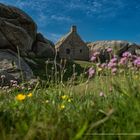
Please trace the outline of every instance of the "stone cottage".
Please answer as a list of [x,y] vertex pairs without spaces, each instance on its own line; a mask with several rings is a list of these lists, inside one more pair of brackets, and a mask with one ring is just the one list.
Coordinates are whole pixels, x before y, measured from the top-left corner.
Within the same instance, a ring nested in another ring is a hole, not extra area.
[[78,34],[77,31],[76,26],[72,26],[71,29],[71,30],[68,34],[63,37],[56,43],[55,48],[56,48],[57,54],[59,57],[60,58],[65,58],[75,60],[89,60],[89,49],[86,44],[81,38]]

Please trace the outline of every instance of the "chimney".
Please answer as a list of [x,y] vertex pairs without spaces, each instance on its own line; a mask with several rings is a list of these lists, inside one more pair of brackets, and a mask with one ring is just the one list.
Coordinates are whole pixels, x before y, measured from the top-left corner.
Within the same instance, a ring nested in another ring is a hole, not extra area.
[[77,28],[74,24],[71,28],[71,32],[77,32]]

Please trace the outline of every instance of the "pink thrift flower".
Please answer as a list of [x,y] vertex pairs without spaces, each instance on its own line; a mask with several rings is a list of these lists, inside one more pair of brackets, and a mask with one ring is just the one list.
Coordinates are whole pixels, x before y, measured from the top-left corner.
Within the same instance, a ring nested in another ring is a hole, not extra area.
[[107,48],[107,52],[110,53],[113,51],[112,48]]
[[100,54],[100,52],[95,52],[93,55],[93,56],[98,57]]
[[137,57],[137,59],[135,59],[133,63],[136,67],[140,68],[140,57]]
[[104,64],[101,64],[101,68],[106,68],[107,64],[106,63],[102,63]]
[[128,60],[128,58],[126,57],[124,57],[120,59],[119,64],[122,65],[126,64]]
[[115,63],[109,62],[108,64],[108,68],[113,68],[117,66],[117,64]]
[[140,69],[140,61],[138,61],[136,65],[138,69],[139,67]]
[[139,60],[140,62],[140,57],[138,57],[133,61],[137,63]]
[[124,52],[122,56],[125,57],[131,57],[133,55],[129,52]]
[[90,60],[93,62],[96,61],[96,57],[94,56],[92,56]]
[[110,62],[115,63],[117,62],[117,58],[115,57],[116,58],[112,58],[110,61]]
[[111,70],[114,75],[117,71],[117,68],[114,68]]
[[89,77],[89,78],[93,77],[95,73],[95,71],[91,66],[91,69],[90,67],[88,71]]
[[135,55],[132,55],[133,60],[134,59],[135,59],[139,58]]

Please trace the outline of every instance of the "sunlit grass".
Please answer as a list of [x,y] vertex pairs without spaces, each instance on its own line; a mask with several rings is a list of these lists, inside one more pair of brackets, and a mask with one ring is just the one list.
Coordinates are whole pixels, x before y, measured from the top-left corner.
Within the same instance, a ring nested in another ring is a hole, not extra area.
[[[69,65],[65,65],[66,73],[62,73],[62,74],[66,74],[64,81],[57,75],[57,79],[53,78],[45,81],[39,80],[33,87],[28,90],[28,84],[24,84],[24,88],[19,88],[6,89],[1,90],[0,97],[0,138],[3,140],[14,140],[18,139],[33,140],[47,140],[45,139],[54,140],[56,139],[61,140],[80,140],[95,139],[99,140],[101,139],[105,140],[124,139],[124,140],[139,139],[140,137],[139,133],[140,133],[140,86],[140,71],[138,70],[126,69],[118,68],[117,74],[111,73],[111,70],[103,69],[103,71],[97,71],[99,67],[92,63],[89,64],[85,62],[81,64],[81,69],[79,64],[74,64],[70,62]],[[96,68],[96,73],[91,77],[89,79],[87,71],[92,65],[95,70]],[[47,76],[47,79],[51,73],[47,73],[44,77]],[[59,71],[59,74],[61,74],[62,71]]]

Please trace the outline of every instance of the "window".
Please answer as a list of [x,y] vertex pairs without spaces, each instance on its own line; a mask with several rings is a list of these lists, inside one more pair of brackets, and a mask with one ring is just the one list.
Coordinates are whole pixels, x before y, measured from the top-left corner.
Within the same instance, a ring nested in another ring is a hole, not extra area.
[[70,49],[66,49],[66,53],[69,54],[70,54]]
[[80,49],[80,53],[82,53],[82,49]]

